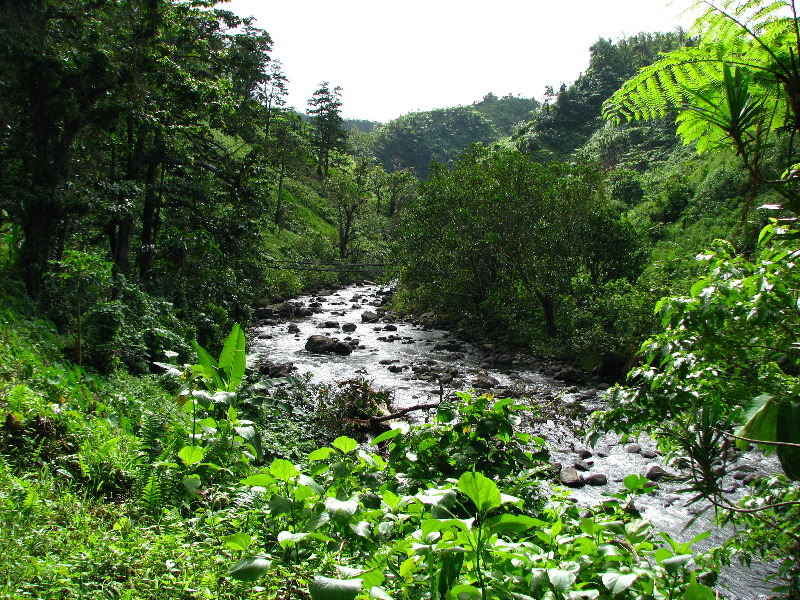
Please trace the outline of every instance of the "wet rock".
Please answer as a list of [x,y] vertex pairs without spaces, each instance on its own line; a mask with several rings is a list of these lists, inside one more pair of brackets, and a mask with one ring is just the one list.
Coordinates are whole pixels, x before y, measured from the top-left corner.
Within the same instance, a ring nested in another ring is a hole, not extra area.
[[260,365],[258,369],[259,374],[268,378],[282,378],[291,376],[292,371],[296,370],[296,367],[291,363],[287,363],[277,364],[270,361],[266,361]]
[[384,365],[390,365],[399,362],[397,359],[384,359],[379,361],[379,364]]
[[648,469],[645,475],[649,481],[660,481],[666,478],[675,477],[670,473],[658,465],[651,465]]
[[632,454],[637,454],[641,453],[642,449],[640,445],[636,443],[633,443],[626,446],[625,451]]
[[335,321],[327,321],[323,323],[323,328],[338,329],[339,329],[339,323]]
[[463,347],[462,343],[456,340],[444,340],[446,341],[441,341],[435,344],[434,350],[439,350],[455,352],[462,351]]
[[656,458],[659,454],[655,451],[651,450],[642,450],[641,452],[641,456],[647,459],[652,459]]
[[377,313],[370,311],[365,311],[361,317],[363,323],[377,323],[381,317]]
[[563,367],[554,374],[554,377],[559,380],[569,383],[580,383],[584,381],[585,377],[583,373],[574,367]]
[[576,469],[572,467],[568,467],[561,470],[559,474],[559,478],[562,484],[568,487],[575,488],[579,488],[584,486],[585,482],[582,476],[578,473]]
[[472,380],[472,385],[476,390],[485,389],[491,389],[499,385],[499,381],[493,377],[486,375],[480,375]]
[[309,308],[305,307],[301,307],[295,310],[295,316],[300,317],[306,318],[311,316],[315,313]]
[[585,483],[592,486],[602,486],[607,484],[608,480],[606,474],[596,473],[585,475],[584,479]]
[[389,367],[388,365],[388,370],[393,373],[399,373],[406,369],[407,367],[396,365],[390,365]]
[[352,332],[356,330],[358,326],[354,323],[345,323],[341,327],[344,332]]
[[384,332],[385,331],[396,331],[398,330],[397,326],[396,326],[392,324],[388,324],[383,327]]
[[306,341],[305,349],[310,352],[316,354],[321,354],[332,353],[340,355],[348,355],[352,353],[354,347],[350,344],[328,336],[318,335],[313,335]]
[[579,460],[574,462],[574,467],[576,470],[583,471],[585,472],[590,470],[591,469],[591,465],[587,462],[583,460]]
[[581,459],[587,459],[592,457],[593,453],[587,449],[585,448],[577,448],[576,447],[575,452]]
[[295,333],[300,333],[300,329],[298,325],[297,325],[293,323],[288,325],[287,329],[288,333],[297,334]]

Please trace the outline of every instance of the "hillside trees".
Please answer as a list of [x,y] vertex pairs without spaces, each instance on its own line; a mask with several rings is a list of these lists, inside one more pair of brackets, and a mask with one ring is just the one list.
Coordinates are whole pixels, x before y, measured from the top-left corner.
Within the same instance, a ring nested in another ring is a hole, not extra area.
[[[554,163],[541,166],[515,150],[489,150],[476,145],[450,168],[438,164],[427,182],[422,186],[420,198],[408,207],[401,223],[401,246],[410,259],[402,280],[451,314],[462,312],[497,321],[507,328],[514,328],[514,314],[521,306],[531,321],[527,326],[540,327],[550,336],[555,336],[563,319],[562,308],[576,301],[583,280],[590,290],[616,279],[634,278],[638,272],[635,233],[598,191],[602,178],[595,167]],[[517,309],[504,315],[504,306],[513,306]]]
[[613,43],[601,38],[591,46],[589,67],[575,82],[568,86],[563,84],[557,92],[550,90],[548,101],[533,113],[533,118],[512,135],[512,139],[520,150],[529,154],[538,154],[541,159],[565,160],[569,155],[585,143],[598,126],[603,102],[640,68],[655,61],[659,53],[675,49],[689,42],[682,30],[674,33],[642,33]]

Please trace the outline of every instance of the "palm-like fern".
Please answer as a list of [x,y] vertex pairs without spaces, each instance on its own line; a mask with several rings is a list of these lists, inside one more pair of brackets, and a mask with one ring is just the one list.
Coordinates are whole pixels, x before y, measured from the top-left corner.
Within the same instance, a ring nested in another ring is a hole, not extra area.
[[[662,59],[643,69],[634,77],[626,82],[604,105],[604,117],[613,121],[658,118],[670,111],[696,106],[698,92],[710,98],[723,96],[724,64],[749,74],[749,93],[763,105],[763,115],[769,115],[768,127],[773,130],[789,125],[793,129],[800,130],[800,72],[798,62],[798,49],[800,45],[795,0],[779,0],[765,3],[761,0],[722,0],[718,3],[701,0],[695,5],[706,9],[695,25],[692,33],[699,36],[699,45],[687,47],[665,54]],[[701,110],[684,115],[680,133],[686,143],[707,135],[709,122]]]

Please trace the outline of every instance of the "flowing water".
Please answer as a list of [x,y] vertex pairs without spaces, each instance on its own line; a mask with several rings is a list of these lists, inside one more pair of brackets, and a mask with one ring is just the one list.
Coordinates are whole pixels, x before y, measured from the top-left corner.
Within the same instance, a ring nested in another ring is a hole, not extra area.
[[[603,406],[602,390],[575,386],[551,377],[560,367],[503,351],[491,344],[476,345],[457,340],[449,332],[401,320],[380,308],[386,301],[390,290],[365,284],[299,298],[291,303],[291,313],[305,309],[307,317],[280,317],[281,311],[253,326],[250,360],[278,364],[292,363],[298,373],[312,373],[316,382],[334,382],[357,378],[369,379],[375,387],[393,390],[393,410],[433,402],[455,390],[490,388],[497,396],[518,395],[549,410],[550,418],[525,424],[527,428],[549,439],[553,460],[570,467],[581,458],[575,453],[587,448],[574,432],[589,410]],[[584,475],[605,474],[608,484],[574,489],[571,496],[582,505],[598,504],[604,493],[620,491],[623,478],[632,473],[644,474],[656,464],[671,472],[676,470],[662,461],[651,439],[638,439],[639,450],[621,444],[618,436],[604,435],[580,467],[589,469]],[[720,544],[731,533],[714,525],[707,516],[701,515],[689,529],[683,529],[698,511],[675,492],[679,484],[661,482],[656,492],[636,500],[642,516],[683,542],[708,529],[713,533],[699,548]],[[769,567],[759,563],[748,569],[735,565],[725,570],[720,581],[727,597],[747,600],[770,597]],[[305,350],[306,342],[311,335],[333,336],[354,346],[351,355],[313,354]],[[739,457],[736,469],[749,476],[768,475],[777,469],[776,461],[754,452]],[[731,500],[738,498],[747,490],[740,480],[725,478]],[[425,412],[409,413],[410,419],[425,419]],[[375,315],[380,317],[375,323],[364,323]]]

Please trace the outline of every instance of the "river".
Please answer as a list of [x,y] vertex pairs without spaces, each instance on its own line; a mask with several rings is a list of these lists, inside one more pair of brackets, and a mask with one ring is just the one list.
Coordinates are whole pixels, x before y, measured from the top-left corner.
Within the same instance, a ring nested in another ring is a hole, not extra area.
[[[644,474],[655,465],[674,472],[675,468],[664,463],[653,441],[645,437],[637,440],[639,448],[620,444],[619,436],[605,435],[590,449],[575,432],[589,411],[602,407],[604,385],[578,385],[553,378],[559,372],[568,379],[575,369],[514,353],[493,344],[472,344],[456,339],[450,332],[403,320],[382,309],[391,291],[368,283],[298,298],[286,307],[263,310],[251,333],[250,360],[293,365],[299,373],[312,373],[315,382],[331,382],[359,378],[369,379],[374,387],[393,390],[393,410],[437,401],[441,394],[467,389],[489,389],[498,396],[513,395],[543,407],[551,407],[550,418],[526,426],[549,439],[553,460],[568,468],[582,459],[577,454],[583,452],[582,476],[605,474],[607,485],[581,487],[571,492],[576,501],[586,506],[598,503],[606,492],[619,491],[622,479],[630,473]],[[721,543],[731,532],[715,526],[706,515],[700,516],[688,531],[683,528],[695,515],[697,506],[685,506],[685,499],[675,493],[680,484],[660,482],[657,491],[639,498],[636,505],[643,517],[675,538],[686,542],[704,530],[713,532],[701,548]],[[728,598],[751,600],[770,597],[770,583],[764,581],[771,569],[760,563],[748,569],[736,564],[724,570],[719,582]],[[753,451],[738,458],[739,480],[728,476],[723,484],[734,501],[746,492],[741,477],[766,476],[777,469],[777,461]],[[333,336],[354,346],[351,355],[313,354],[304,349],[311,335]],[[412,418],[423,419],[425,414],[411,413]],[[299,312],[307,316],[290,316]]]

